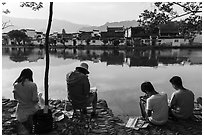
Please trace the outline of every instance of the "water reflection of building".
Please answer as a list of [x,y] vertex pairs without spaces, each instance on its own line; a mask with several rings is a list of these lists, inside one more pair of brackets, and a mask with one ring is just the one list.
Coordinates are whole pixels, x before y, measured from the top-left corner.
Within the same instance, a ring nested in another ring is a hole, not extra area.
[[162,57],[158,57],[158,62],[164,64],[164,65],[173,64],[182,64],[182,62],[187,60],[187,58],[183,57],[184,58],[172,57],[164,57],[160,56]]
[[[198,55],[195,55],[196,52],[193,52],[189,50],[171,49],[173,50],[150,50],[142,51],[140,50],[132,53],[135,53],[133,54],[128,53],[126,57],[127,57],[126,61],[127,63],[130,67],[137,66],[148,66],[153,67],[158,66],[158,64],[168,65],[171,64],[178,64],[182,65],[187,64],[202,64],[202,57],[200,54],[200,51],[197,53]],[[198,56],[199,54],[200,56]]]
[[127,63],[130,67],[137,66],[146,66],[153,67],[158,66],[158,64],[157,57],[155,53],[155,50],[148,50],[144,51],[138,50],[140,51],[134,51],[134,54],[131,56],[129,56],[129,61]]
[[172,49],[171,49],[167,50],[161,50],[157,51],[158,57],[158,59],[159,63],[167,65],[170,64],[182,64],[186,62],[188,62],[190,55],[189,57],[190,53],[189,55],[189,50]]
[[149,57],[131,57],[130,60],[130,64],[129,65],[130,67],[137,66],[146,66],[153,67],[158,66],[158,61],[155,59],[149,59]]
[[77,59],[83,61],[85,60],[94,61],[96,62],[96,60],[99,61],[100,55],[101,53],[102,55],[102,51],[98,50],[81,50],[77,49],[73,48],[75,49],[52,49],[50,50],[50,54],[59,58],[68,59]]
[[[81,61],[85,61],[87,60],[95,62],[93,63],[106,62],[108,66],[109,65],[123,65],[124,63],[130,66],[131,67],[146,66],[153,67],[157,67],[159,63],[160,64],[166,65],[171,64],[181,64],[181,65],[192,60],[196,63],[197,63],[201,62],[201,58],[195,58],[192,54],[191,60],[190,60],[189,54],[190,56],[192,51],[175,49],[169,50],[134,50],[126,51],[110,50],[92,50],[72,49],[53,49],[49,52],[55,56],[66,59],[70,58],[71,59],[77,59]],[[190,63],[189,63],[187,64],[192,64]]]
[[[50,55],[54,56],[58,58],[69,59],[76,59],[82,61],[91,61],[95,63],[104,62],[106,62],[108,66],[109,65],[121,65],[126,64],[131,67],[146,66],[155,67],[159,65],[179,64],[183,65],[187,64],[191,65],[192,64],[202,64],[202,51],[198,50],[177,49],[159,50],[127,50],[129,51],[120,50],[114,49],[116,50],[91,50],[73,49],[69,49],[65,48],[67,49],[50,49]],[[38,61],[40,59],[44,59],[45,52],[44,49],[34,48],[2,48],[2,55],[4,56],[9,55],[11,60],[15,62],[29,61],[30,62]]]
[[107,62],[107,65],[122,65],[123,66],[124,61],[124,57],[125,57],[123,52],[119,52],[118,50],[114,50],[110,52],[104,51],[102,55],[101,56],[101,62]]
[[67,58],[73,59],[77,58],[76,57],[74,53],[73,54],[72,50],[60,49],[58,49],[54,48],[56,49],[51,49],[50,52],[50,54],[58,58],[69,59]]
[[202,53],[201,55],[199,50],[192,52],[191,50],[185,51],[187,50],[181,50],[180,52],[180,56],[184,56],[188,58],[186,62],[183,63],[188,63],[192,65],[195,64],[202,64]]
[[187,59],[187,64],[189,62],[191,65],[196,64],[202,64],[202,57],[189,57],[188,61]]

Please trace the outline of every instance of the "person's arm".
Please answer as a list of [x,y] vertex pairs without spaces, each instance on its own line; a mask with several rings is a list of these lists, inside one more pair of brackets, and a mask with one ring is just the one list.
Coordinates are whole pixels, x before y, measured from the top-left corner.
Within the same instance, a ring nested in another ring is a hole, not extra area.
[[147,117],[151,117],[152,114],[152,110],[147,110],[146,109]]
[[146,111],[145,110],[146,100],[144,101],[141,96],[140,98],[140,105],[141,113],[144,119],[145,117],[146,119]]
[[35,83],[33,87],[33,92],[32,101],[37,103],[39,101],[37,89],[37,85]]
[[146,112],[146,118],[151,117],[152,113],[152,109],[151,100],[149,99],[147,99]]
[[15,88],[13,91],[14,99],[17,100],[18,99],[16,93],[15,92]]
[[90,92],[90,85],[89,80],[87,75],[84,79],[84,92],[85,96],[88,96]]
[[68,99],[69,97],[69,93],[68,86],[68,82],[70,74],[69,72],[67,75],[66,73],[66,83],[67,87]]
[[15,101],[16,100],[18,100],[18,97],[16,91],[16,85],[14,85],[13,93]]
[[169,102],[170,106],[168,107],[173,108],[176,106],[176,97],[175,93],[173,93],[170,100],[170,104]]
[[147,98],[145,97],[147,96],[140,96],[140,101],[144,103],[146,103]]
[[67,74],[66,75],[66,80],[67,88],[67,92],[69,92],[68,88],[69,78],[72,73],[72,71]]

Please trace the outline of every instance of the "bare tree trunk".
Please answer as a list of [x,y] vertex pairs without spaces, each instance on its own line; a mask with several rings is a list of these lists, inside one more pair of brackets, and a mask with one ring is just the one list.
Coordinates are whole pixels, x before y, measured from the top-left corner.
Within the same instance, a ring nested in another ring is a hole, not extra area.
[[48,86],[49,88],[48,82],[49,66],[49,35],[51,27],[52,20],[53,10],[53,2],[50,2],[50,6],[49,17],[48,24],[46,32],[45,46],[46,56],[46,61],[45,74],[44,81],[45,97],[45,107],[44,112],[47,113],[48,111]]

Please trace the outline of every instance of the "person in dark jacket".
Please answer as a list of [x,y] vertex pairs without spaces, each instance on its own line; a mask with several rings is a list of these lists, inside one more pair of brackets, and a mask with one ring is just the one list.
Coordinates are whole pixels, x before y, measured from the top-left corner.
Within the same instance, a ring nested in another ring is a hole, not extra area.
[[[96,114],[97,95],[97,93],[95,92],[91,92],[90,89],[90,85],[88,77],[87,73],[88,75],[89,73],[88,68],[88,64],[86,63],[80,63],[82,64],[78,67],[76,67],[75,71],[73,71],[67,74],[66,76],[67,88],[68,94],[68,98],[72,98],[70,99],[81,107],[87,108],[85,107],[89,104],[92,104],[93,108],[93,112],[90,114],[93,116],[97,115]],[[86,109],[83,109],[84,113],[86,113]]]

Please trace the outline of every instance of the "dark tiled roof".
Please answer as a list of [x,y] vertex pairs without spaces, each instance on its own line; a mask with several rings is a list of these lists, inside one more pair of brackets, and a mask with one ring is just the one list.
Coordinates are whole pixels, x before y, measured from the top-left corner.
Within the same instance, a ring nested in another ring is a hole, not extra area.
[[172,23],[165,24],[161,24],[159,27],[160,29],[160,33],[179,33],[179,27],[178,23],[176,23],[172,22]]

